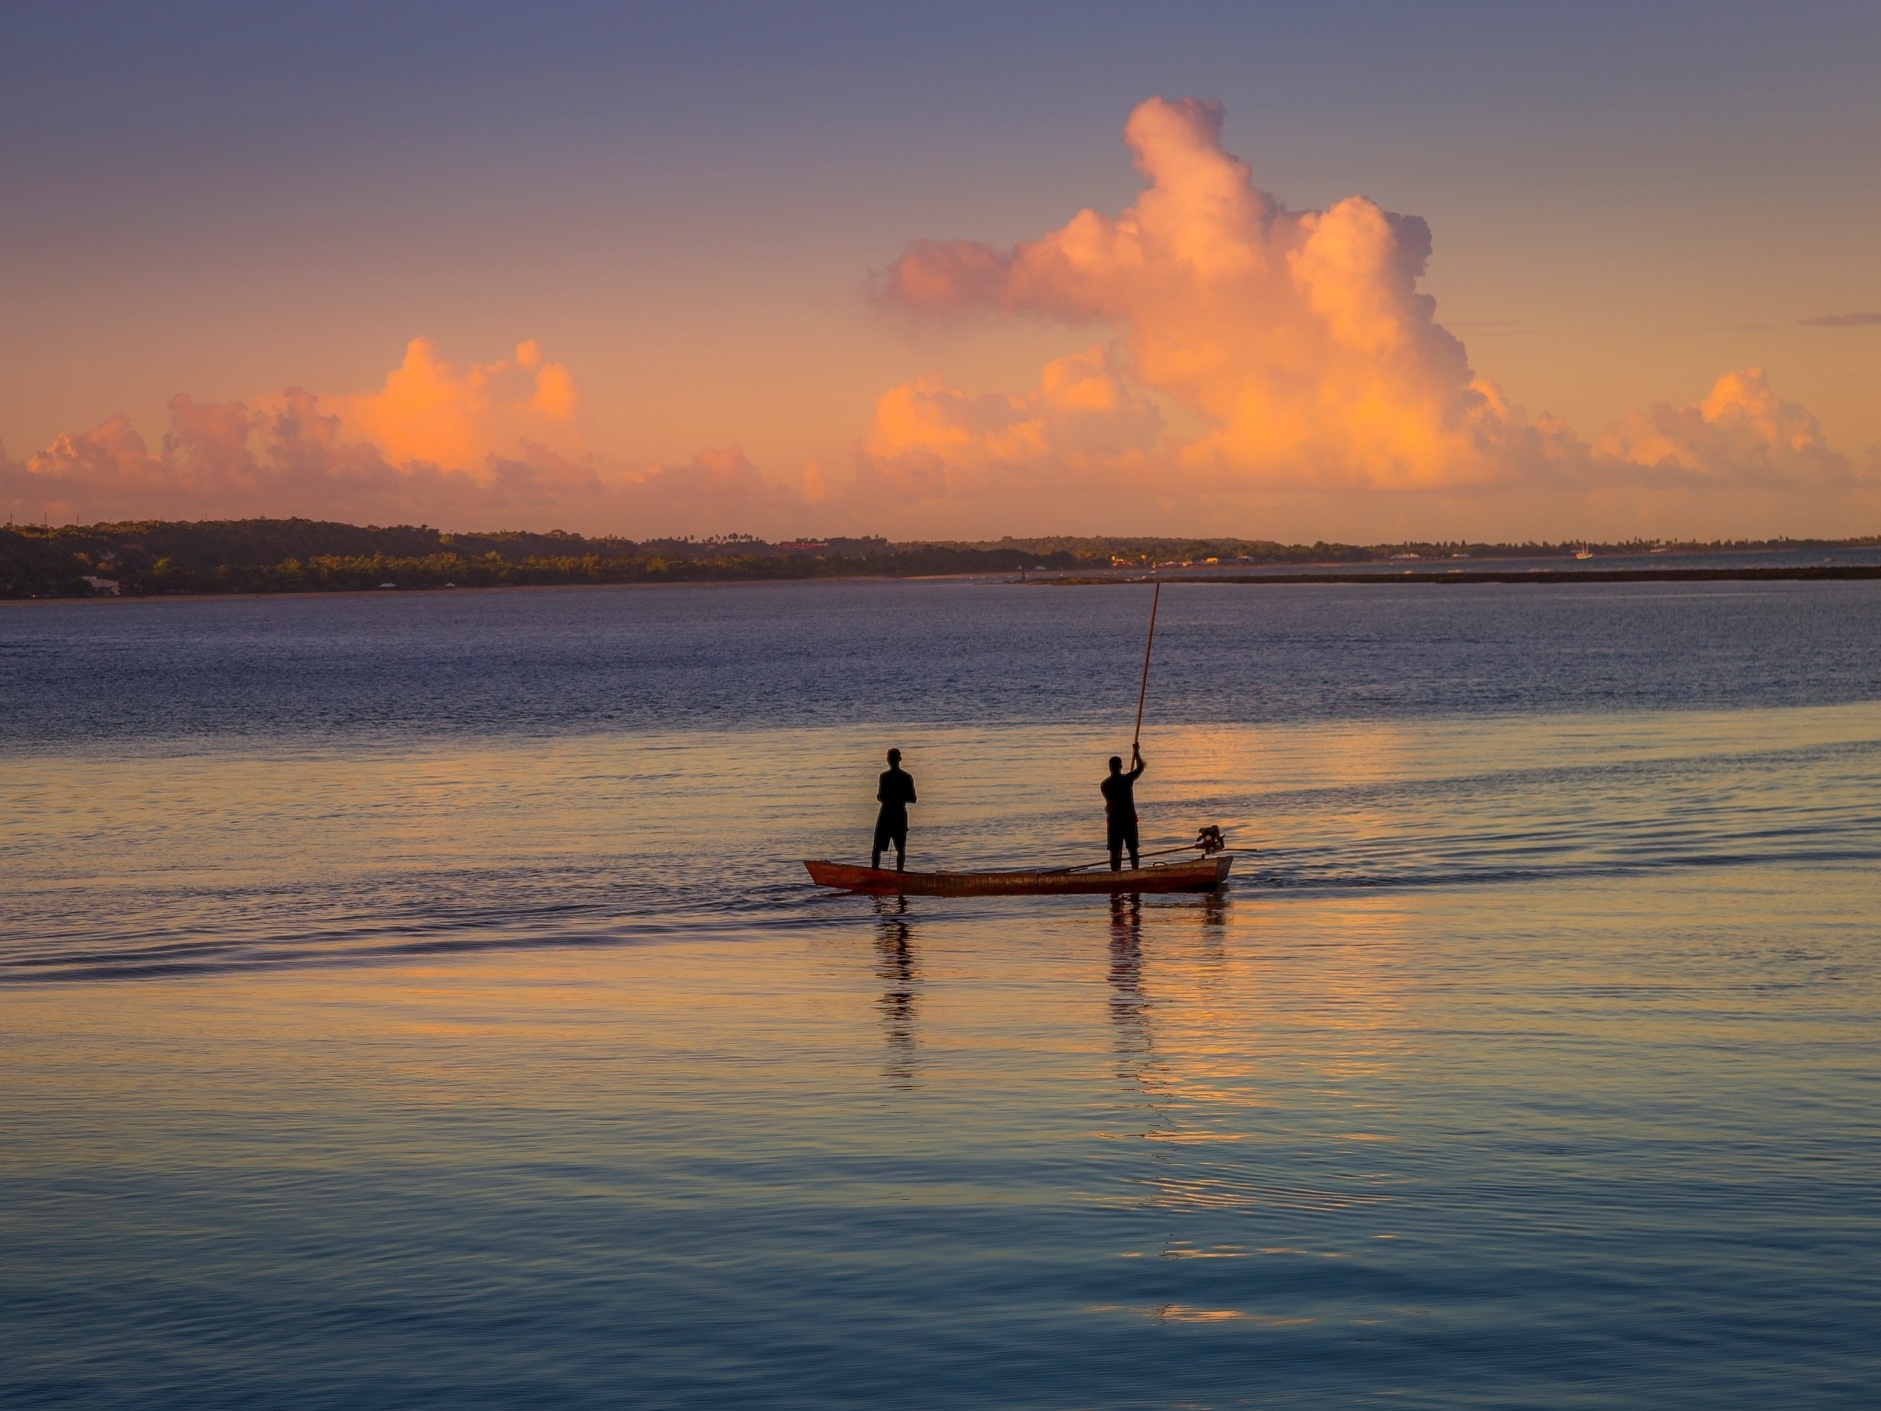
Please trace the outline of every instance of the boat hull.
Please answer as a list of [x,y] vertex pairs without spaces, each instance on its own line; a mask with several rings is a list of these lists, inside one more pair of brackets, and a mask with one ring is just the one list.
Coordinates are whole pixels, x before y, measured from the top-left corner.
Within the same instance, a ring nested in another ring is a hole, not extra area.
[[1186,892],[1216,891],[1228,878],[1233,857],[1224,855],[1126,870],[958,872],[901,872],[808,859],[803,863],[817,886],[876,895],[930,895],[947,896]]

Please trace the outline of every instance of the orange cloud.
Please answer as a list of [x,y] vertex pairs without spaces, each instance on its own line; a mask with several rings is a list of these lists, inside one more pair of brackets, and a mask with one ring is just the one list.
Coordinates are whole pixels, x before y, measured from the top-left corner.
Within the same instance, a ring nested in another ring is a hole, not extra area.
[[1706,397],[1694,404],[1677,408],[1663,403],[1630,415],[1600,437],[1595,449],[1601,457],[1672,474],[1693,484],[1736,484],[1779,487],[1856,483],[1859,479],[1844,457],[1832,451],[1824,440],[1818,419],[1799,404],[1783,400],[1770,387],[1763,368],[1753,367],[1721,376]]
[[416,337],[407,346],[402,364],[389,374],[381,391],[334,398],[334,409],[348,432],[375,445],[391,463],[420,462],[483,473],[489,457],[515,455],[530,447],[546,447],[565,455],[578,455],[586,448],[577,423],[582,399],[574,379],[564,365],[546,361],[534,339],[517,345],[513,359],[472,365],[462,371],[441,359],[432,341]]
[[1097,345],[1047,364],[1035,389],[1027,393],[970,395],[929,374],[881,393],[857,453],[854,477],[835,495],[848,523],[873,531],[888,528],[913,536],[1050,532],[1067,523],[1085,524],[1096,504],[1111,509],[1138,496],[1137,487],[1163,459],[1163,413],[1143,391],[1117,372],[1112,351]]
[[[1700,404],[1638,412],[1590,446],[1557,417],[1531,416],[1470,368],[1464,345],[1436,321],[1435,300],[1417,289],[1433,249],[1428,224],[1353,195],[1323,210],[1292,210],[1253,184],[1248,166],[1221,149],[1219,104],[1150,99],[1132,111],[1123,134],[1146,189],[1117,217],[1084,209],[1059,229],[1004,251],[970,241],[914,243],[879,279],[882,300],[921,313],[977,309],[1112,327],[1122,344],[1105,369],[1107,394],[1123,403],[1164,397],[1192,423],[1190,435],[1165,434],[1151,450],[1133,424],[1107,448],[1087,437],[1073,459],[1032,410],[1042,395],[970,398],[933,378],[882,393],[864,450],[869,456],[908,459],[907,445],[920,445],[960,483],[969,460],[1006,479],[1028,452],[1040,487],[1058,495],[1112,483],[1134,466],[1151,492],[1178,478],[1248,500],[1354,489],[1424,494],[1452,522],[1463,499],[1497,507],[1508,525],[1510,496],[1546,497],[1552,512],[1570,508],[1570,497],[1623,484],[1692,490],[1729,485],[1848,486],[1855,478],[1805,409],[1776,397],[1758,368],[1726,375]],[[1347,523],[1367,518],[1362,502],[1343,497]]]
[[976,398],[947,387],[936,375],[925,377],[881,393],[862,447],[865,455],[880,462],[911,458],[954,469],[976,467],[992,462],[1025,465],[1047,460],[1076,463],[1095,453],[1113,457],[1123,449],[1146,450],[1155,443],[1163,418],[1150,400],[1115,374],[1105,349],[1096,346],[1046,365],[1036,391],[1021,395],[988,394]]
[[1114,219],[1086,209],[1056,232],[1003,253],[970,242],[916,244],[887,272],[884,294],[915,309],[979,307],[1109,323],[1123,330],[1130,375],[1200,417],[1207,430],[1178,449],[1184,464],[1229,467],[1245,480],[1407,486],[1489,482],[1504,475],[1496,397],[1473,378],[1461,343],[1434,322],[1434,300],[1415,289],[1432,249],[1427,224],[1354,196],[1325,211],[1291,211],[1252,184],[1247,166],[1221,150],[1219,105],[1151,99],[1132,112],[1124,136],[1148,185],[1134,205]]
[[684,464],[636,469],[607,468],[582,448],[579,389],[565,367],[545,361],[535,342],[519,344],[514,359],[456,369],[442,360],[429,340],[417,339],[379,392],[323,398],[295,387],[255,407],[242,402],[200,403],[183,394],[170,399],[168,429],[156,450],[121,416],[82,436],[62,436],[22,465],[0,457],[0,506],[13,515],[67,522],[130,518],[189,518],[297,515],[383,523],[424,522],[455,529],[572,527],[644,537],[762,527],[787,517],[804,502],[799,487],[766,481],[737,446],[703,451]]

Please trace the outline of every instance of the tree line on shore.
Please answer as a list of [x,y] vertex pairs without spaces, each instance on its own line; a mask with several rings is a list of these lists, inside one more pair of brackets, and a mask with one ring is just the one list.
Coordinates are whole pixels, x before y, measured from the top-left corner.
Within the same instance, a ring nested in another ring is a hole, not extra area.
[[[1399,556],[1544,557],[1568,552],[1569,544],[1412,543],[1387,545],[1293,544],[1231,538],[1056,537],[894,543],[879,537],[769,542],[746,535],[638,540],[554,532],[451,533],[424,526],[362,526],[295,518],[190,522],[150,521],[60,526],[0,526],[0,597],[292,592],[797,579],[867,576],[896,577],[1169,566],[1362,563]],[[1779,540],[1679,545],[1682,550],[1801,548],[1801,543]],[[1640,551],[1660,545],[1637,541],[1600,547],[1609,552]]]

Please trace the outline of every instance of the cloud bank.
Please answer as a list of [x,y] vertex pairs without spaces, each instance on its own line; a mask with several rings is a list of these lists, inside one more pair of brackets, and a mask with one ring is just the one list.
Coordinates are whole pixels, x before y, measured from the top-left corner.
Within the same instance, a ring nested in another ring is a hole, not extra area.
[[610,468],[586,449],[580,388],[567,367],[545,360],[535,341],[519,344],[512,358],[460,368],[443,360],[429,339],[410,342],[403,360],[378,391],[322,397],[296,387],[255,406],[240,401],[203,404],[182,393],[170,400],[168,428],[155,448],[121,415],[86,434],[62,436],[22,464],[0,456],[0,507],[16,519],[82,522],[110,519],[299,516],[381,523],[430,523],[445,527],[580,527],[654,534],[686,531],[746,515],[766,518],[801,501],[795,489],[766,480],[737,446],[703,450],[682,465]]
[[[1255,184],[1248,166],[1222,149],[1220,105],[1152,98],[1130,113],[1123,137],[1145,186],[1133,204],[1114,216],[1084,209],[1059,228],[1005,250],[969,240],[918,240],[877,277],[876,300],[911,316],[1046,320],[1083,347],[1045,364],[1031,388],[972,392],[933,372],[879,392],[866,426],[832,429],[833,454],[793,475],[761,472],[737,446],[701,451],[681,464],[629,468],[590,447],[581,384],[531,341],[499,360],[456,367],[420,337],[376,391],[317,395],[295,387],[253,404],[172,399],[168,429],[155,450],[120,416],[15,463],[0,456],[0,507],[22,518],[77,519],[291,514],[460,528],[559,527],[645,536],[682,532],[886,532],[909,538],[1056,532],[1222,532],[1252,537],[1378,539],[1857,533],[1881,527],[1881,476],[1830,448],[1814,415],[1777,392],[1759,367],[1728,371],[1691,404],[1647,406],[1587,440],[1560,418],[1526,411],[1477,371],[1420,286],[1434,248],[1428,223],[1354,195],[1321,210],[1293,210]],[[1836,326],[1871,322],[1876,315],[1847,313],[1811,321]]]
[[[879,279],[878,298],[922,316],[980,311],[1112,329],[1118,343],[1084,358],[1102,366],[1104,406],[1136,410],[1108,444],[1087,432],[1072,449],[1048,418],[1022,416],[1051,407],[1047,390],[1012,399],[1007,420],[931,377],[883,395],[866,449],[884,483],[920,487],[922,467],[945,466],[954,494],[979,476],[1008,485],[1025,469],[1062,496],[1094,484],[1163,498],[1180,486],[1228,515],[1332,518],[1308,503],[1339,501],[1343,522],[1421,532],[1546,532],[1547,521],[1633,516],[1641,533],[1682,515],[1694,533],[1740,511],[1795,520],[1800,496],[1845,497],[1871,482],[1826,445],[1814,416],[1777,396],[1758,367],[1726,372],[1697,403],[1641,410],[1588,443],[1557,417],[1530,414],[1470,368],[1464,345],[1436,321],[1435,301],[1417,287],[1433,251],[1428,224],[1355,195],[1322,210],[1292,210],[1253,183],[1248,167],[1221,148],[1219,104],[1151,99],[1132,112],[1123,136],[1147,188],[1115,218],[1084,209],[1059,229],[1005,251],[972,241],[916,241]],[[1181,412],[1189,430],[1143,437],[1159,403]]]

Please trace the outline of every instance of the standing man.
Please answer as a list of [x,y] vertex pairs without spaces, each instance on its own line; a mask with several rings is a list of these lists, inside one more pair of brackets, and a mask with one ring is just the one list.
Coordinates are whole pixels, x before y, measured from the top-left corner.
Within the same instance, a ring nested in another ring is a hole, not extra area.
[[1112,871],[1121,870],[1121,855],[1124,848],[1128,848],[1132,871],[1139,867],[1138,821],[1134,805],[1133,786],[1145,769],[1138,745],[1133,743],[1133,770],[1123,773],[1121,757],[1113,756],[1108,760],[1109,776],[1101,782],[1100,789],[1106,801],[1107,841]]
[[917,801],[914,780],[900,768],[901,752],[891,748],[886,755],[889,768],[880,775],[877,796],[880,806],[874,834],[871,869],[880,869],[882,850],[892,841],[896,855],[896,871],[903,870],[908,823],[907,806]]

